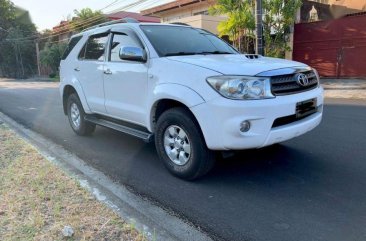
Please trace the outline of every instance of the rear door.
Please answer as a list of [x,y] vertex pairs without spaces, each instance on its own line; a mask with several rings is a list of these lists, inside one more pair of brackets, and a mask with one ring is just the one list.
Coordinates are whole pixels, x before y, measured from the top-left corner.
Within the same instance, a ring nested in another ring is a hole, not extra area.
[[119,50],[123,47],[137,47],[144,48],[141,41],[133,30],[129,29],[122,29],[117,32],[112,33],[109,45],[109,52],[107,60],[105,64],[104,79],[105,101],[106,110],[110,116],[137,124],[144,125],[146,117],[147,84],[148,67],[148,63],[132,61],[122,60],[119,57]]
[[77,71],[77,76],[80,82],[83,89],[84,94],[90,108],[93,112],[98,113],[105,114],[104,96],[103,79],[103,70],[105,58],[105,51],[107,43],[109,32],[105,33],[100,33],[89,36],[88,40],[84,45],[79,54],[77,63],[74,67],[74,71]]

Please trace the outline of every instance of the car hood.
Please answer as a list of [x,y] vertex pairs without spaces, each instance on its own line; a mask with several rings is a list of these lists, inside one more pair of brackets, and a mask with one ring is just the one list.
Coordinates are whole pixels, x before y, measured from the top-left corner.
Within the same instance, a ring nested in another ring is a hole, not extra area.
[[259,74],[259,73],[271,70],[292,67],[307,67],[307,65],[298,62],[275,58],[263,57],[261,56],[257,59],[250,59],[245,56],[247,55],[237,54],[226,54],[222,55],[202,55],[180,56],[175,56],[166,58],[172,61],[176,61],[190,64],[198,66],[205,68],[227,75],[249,75],[251,76]]

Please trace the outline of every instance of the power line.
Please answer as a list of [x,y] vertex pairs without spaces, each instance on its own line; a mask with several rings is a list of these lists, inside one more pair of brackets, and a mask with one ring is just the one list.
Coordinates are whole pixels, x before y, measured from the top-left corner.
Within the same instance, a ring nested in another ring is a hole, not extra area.
[[[97,22],[105,17],[106,16],[94,16],[94,17],[87,19],[84,20],[75,24],[76,27],[82,27],[83,25],[96,23]],[[74,30],[70,30],[68,26],[65,26],[60,28],[60,30],[46,37],[38,39],[40,40],[55,37],[72,32]],[[140,1],[132,3],[129,4],[106,13],[104,14],[111,14],[128,9],[129,8],[137,6],[141,3],[146,2],[146,0],[142,1],[140,0]],[[6,39],[6,41],[33,41],[36,39],[32,39],[39,37],[40,33],[38,33],[31,36],[21,37],[23,38]],[[106,9],[121,2],[122,0],[115,0],[115,1],[96,11],[101,11]],[[11,31],[4,29],[4,28],[0,26],[0,30],[2,30],[9,33]],[[17,31],[26,32],[32,32],[33,34],[33,31],[29,31],[19,30]]]
[[[139,0],[139,1],[126,5],[120,8],[118,8],[106,14],[111,14],[116,13],[120,11],[126,10],[130,8],[135,7],[144,3],[151,0]],[[91,24],[95,23],[104,18],[104,16],[96,16],[82,21],[76,24],[77,27],[85,27],[86,24]],[[65,29],[58,32],[54,34],[52,34],[46,37],[40,38],[37,40],[41,40],[59,36],[65,34],[73,32],[73,30],[69,30],[66,26]],[[33,41],[36,39],[30,39],[33,38],[37,38],[38,34],[37,35],[14,39],[6,39],[6,41]],[[110,4],[105,7],[101,9],[103,9],[112,5]],[[115,4],[119,2],[118,0],[114,2]],[[153,4],[157,3],[157,1],[156,0]]]
[[[106,16],[95,16],[93,17],[92,17],[88,19],[83,20],[80,22],[76,24],[79,25],[89,23],[100,18],[101,19],[105,17]],[[108,5],[103,8],[102,8],[96,11],[101,11],[118,3],[123,0],[117,0]],[[60,28],[61,30],[57,32],[65,31],[63,30],[69,30],[68,26],[65,26]],[[126,7],[130,6],[128,5],[124,6]],[[108,14],[110,13],[106,13],[104,14]]]
[[[75,24],[78,27],[80,27],[84,25],[85,24],[91,24],[96,22],[104,18],[104,16],[97,16],[87,19]],[[59,31],[46,37],[40,38],[38,39],[40,40],[55,37],[59,36],[63,34],[66,34],[74,31],[70,30],[66,25],[61,31]],[[39,34],[36,34],[36,35],[24,37],[25,38],[7,39],[7,41],[22,41],[29,40],[33,41],[35,40],[31,38],[35,38],[39,37]],[[104,9],[112,5],[114,3],[112,3],[101,9]],[[113,2],[115,3],[119,2],[117,1],[118,2]],[[125,5],[128,6],[130,5]],[[98,9],[97,11],[99,11]]]
[[114,5],[119,2],[123,0],[116,0],[114,1],[108,5],[98,11],[101,11],[109,7]]

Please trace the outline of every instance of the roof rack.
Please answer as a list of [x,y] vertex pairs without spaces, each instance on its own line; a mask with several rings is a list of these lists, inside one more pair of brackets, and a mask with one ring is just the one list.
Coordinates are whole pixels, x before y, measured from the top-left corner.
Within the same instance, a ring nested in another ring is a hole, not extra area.
[[185,23],[179,22],[173,22],[169,24],[181,25],[186,26],[190,26],[190,25]]
[[110,21],[96,25],[90,27],[83,30],[82,32],[83,32],[96,28],[110,25],[120,23],[138,23],[140,22],[133,18],[125,18],[121,19]]

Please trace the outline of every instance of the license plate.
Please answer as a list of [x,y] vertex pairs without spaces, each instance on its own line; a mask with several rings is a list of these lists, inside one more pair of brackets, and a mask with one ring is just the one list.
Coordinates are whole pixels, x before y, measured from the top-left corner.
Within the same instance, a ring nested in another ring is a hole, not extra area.
[[300,102],[299,101],[296,105],[296,118],[302,118],[317,112],[317,99],[315,98],[307,100]]

